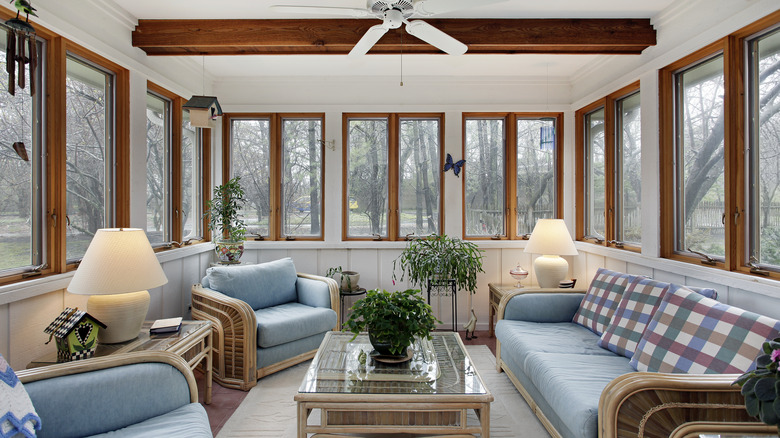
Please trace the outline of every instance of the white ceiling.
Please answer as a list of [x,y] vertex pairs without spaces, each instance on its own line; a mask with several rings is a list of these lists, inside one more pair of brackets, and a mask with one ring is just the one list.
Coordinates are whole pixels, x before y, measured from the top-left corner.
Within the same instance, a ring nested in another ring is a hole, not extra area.
[[[205,64],[206,74],[223,78],[238,78],[262,76],[383,76],[400,74],[402,68],[405,76],[455,76],[484,77],[509,76],[570,78],[588,65],[597,61],[602,55],[466,55],[458,57],[443,55],[403,55],[403,67],[400,55],[369,55],[355,59],[342,55],[324,55],[244,56],[192,58],[197,65]],[[321,15],[281,14],[268,7],[277,4],[361,8],[365,7],[365,0],[232,0],[228,2],[216,0],[110,0],[137,19],[212,19],[329,18]],[[509,0],[484,6],[475,0],[473,8],[435,16],[444,18],[653,18],[676,0]]]

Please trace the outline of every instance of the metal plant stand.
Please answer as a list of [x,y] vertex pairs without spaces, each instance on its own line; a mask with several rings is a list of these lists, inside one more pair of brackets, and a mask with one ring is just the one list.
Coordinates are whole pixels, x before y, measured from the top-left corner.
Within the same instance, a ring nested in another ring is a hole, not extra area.
[[455,280],[451,279],[447,280],[429,280],[427,285],[428,299],[429,306],[431,302],[431,296],[451,296],[452,325],[452,331],[457,333],[457,297],[456,293],[457,289]]

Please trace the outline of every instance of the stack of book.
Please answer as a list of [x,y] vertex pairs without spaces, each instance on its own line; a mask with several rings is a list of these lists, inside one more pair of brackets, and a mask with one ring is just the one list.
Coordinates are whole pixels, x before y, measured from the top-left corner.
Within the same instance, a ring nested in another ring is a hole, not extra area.
[[150,329],[150,334],[153,335],[160,334],[177,332],[180,330],[182,319],[182,317],[174,317],[176,318],[159,319],[155,321],[152,325]]

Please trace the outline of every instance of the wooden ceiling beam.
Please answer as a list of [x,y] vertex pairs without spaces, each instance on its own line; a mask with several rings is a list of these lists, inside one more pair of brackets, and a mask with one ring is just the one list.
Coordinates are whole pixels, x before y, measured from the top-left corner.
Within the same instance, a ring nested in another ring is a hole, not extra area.
[[[141,19],[132,34],[132,44],[153,56],[230,55],[340,54],[347,54],[367,30],[380,21],[367,19],[322,19],[218,20],[145,20]],[[425,21],[467,45],[469,54],[638,54],[646,48],[656,44],[656,33],[649,19],[425,19]],[[408,34],[402,28],[389,31],[371,50],[369,54],[428,53],[442,53],[437,49]]]

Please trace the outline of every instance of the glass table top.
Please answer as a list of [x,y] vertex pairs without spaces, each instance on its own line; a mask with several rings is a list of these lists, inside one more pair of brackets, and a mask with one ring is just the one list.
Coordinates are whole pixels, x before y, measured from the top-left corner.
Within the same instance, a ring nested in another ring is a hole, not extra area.
[[[372,393],[391,394],[486,394],[487,391],[456,333],[434,333],[431,340],[414,340],[412,360],[398,364],[380,362],[371,356],[373,349],[366,334],[359,335],[351,342],[353,334],[346,332],[328,332],[299,389],[299,393],[317,393],[368,394]],[[360,357],[362,351],[366,354],[365,363],[361,364]]]

